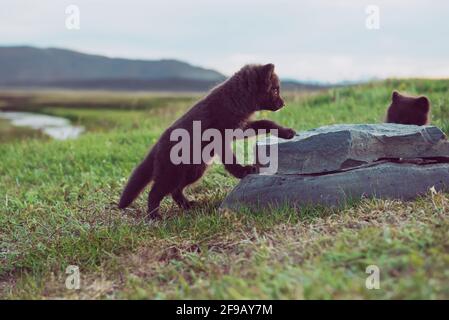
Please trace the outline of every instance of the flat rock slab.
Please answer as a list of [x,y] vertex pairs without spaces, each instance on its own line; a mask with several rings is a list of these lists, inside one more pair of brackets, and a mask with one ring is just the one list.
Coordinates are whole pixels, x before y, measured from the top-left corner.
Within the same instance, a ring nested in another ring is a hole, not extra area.
[[292,140],[275,139],[271,138],[264,141],[259,141],[257,145],[259,151],[264,144],[278,143],[278,162],[276,174],[307,174],[337,171],[371,163],[384,158],[424,158],[449,157],[449,144],[444,133],[438,128],[434,126],[422,126],[391,124],[346,124],[326,126],[299,133]]
[[374,197],[378,198],[410,200],[427,193],[432,186],[438,191],[449,191],[449,163],[442,163],[425,165],[405,164],[397,164],[388,162],[343,172],[313,176],[291,175],[287,174],[267,175],[247,175],[240,183],[228,196],[221,205],[221,209],[238,209],[244,207],[255,209],[268,206],[278,206],[286,204],[290,206],[306,206],[310,205],[339,206],[344,204],[348,201],[365,197]]

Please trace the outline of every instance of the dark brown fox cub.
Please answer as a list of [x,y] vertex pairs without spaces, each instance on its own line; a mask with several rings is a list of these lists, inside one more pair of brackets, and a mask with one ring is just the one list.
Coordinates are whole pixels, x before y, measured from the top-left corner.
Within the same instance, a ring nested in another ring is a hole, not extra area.
[[429,121],[430,103],[427,97],[423,96],[419,97],[413,97],[405,96],[400,94],[395,90],[392,95],[392,102],[387,112],[386,122],[390,123],[394,123],[410,125],[426,125]]
[[[227,171],[237,178],[243,178],[248,174],[257,172],[257,167],[251,165],[243,166],[237,163],[230,143],[225,143],[225,129],[263,129],[268,130],[277,128],[279,137],[289,139],[295,135],[295,131],[289,128],[285,128],[271,121],[266,120],[250,121],[250,117],[255,111],[262,110],[276,111],[284,106],[284,102],[280,96],[280,82],[274,71],[274,64],[265,65],[248,65],[244,67],[230,78],[215,88],[204,98],[197,103],[185,114],[166,130],[143,161],[133,172],[122,194],[119,204],[119,208],[127,208],[149,182],[155,182],[148,196],[148,212],[151,218],[160,218],[158,210],[161,200],[169,194],[179,206],[184,209],[190,208],[192,204],[183,194],[184,188],[201,178],[205,171],[210,159],[202,159],[198,162],[174,164],[171,160],[171,149],[178,141],[171,141],[170,136],[175,129],[186,130],[193,138],[194,122],[200,121],[202,133],[208,129],[216,129],[221,133],[222,141],[222,148],[217,154],[221,159]],[[201,151],[209,142],[201,142]],[[226,161],[231,154],[232,161]],[[193,150],[191,141],[190,149]],[[228,157],[224,157],[229,152]]]

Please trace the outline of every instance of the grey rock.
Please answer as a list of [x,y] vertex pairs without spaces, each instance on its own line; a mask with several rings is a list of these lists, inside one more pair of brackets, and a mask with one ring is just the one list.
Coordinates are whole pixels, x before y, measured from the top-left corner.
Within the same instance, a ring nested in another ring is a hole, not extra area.
[[371,197],[408,200],[413,199],[428,192],[430,187],[434,187],[438,191],[449,191],[449,163],[442,163],[422,165],[410,164],[401,164],[384,162],[378,164],[336,173],[311,176],[283,174],[269,175],[250,175],[244,178],[240,183],[228,196],[221,205],[221,209],[238,209],[244,207],[255,209],[262,207],[287,205],[292,206],[314,206],[318,205],[329,206],[340,206],[351,200],[359,199],[363,197]]
[[339,206],[349,201],[367,197],[408,200],[424,194],[433,186],[436,190],[449,191],[449,144],[444,133],[436,126],[419,126],[392,124],[361,124],[359,125],[337,125],[327,126],[299,133],[291,140],[274,139],[271,137],[257,144],[258,153],[268,151],[262,147],[275,143],[278,147],[278,169],[272,174],[250,175],[244,178],[223,202],[222,208],[235,209],[242,207],[257,208],[263,206],[277,206],[286,204],[290,206]]
[[262,148],[272,143],[278,143],[277,174],[307,174],[337,171],[371,163],[384,158],[416,158],[449,157],[449,144],[444,133],[438,128],[434,126],[422,126],[391,124],[346,124],[326,126],[299,133],[292,140],[275,139],[271,138],[257,143],[257,154],[266,152],[267,148]]

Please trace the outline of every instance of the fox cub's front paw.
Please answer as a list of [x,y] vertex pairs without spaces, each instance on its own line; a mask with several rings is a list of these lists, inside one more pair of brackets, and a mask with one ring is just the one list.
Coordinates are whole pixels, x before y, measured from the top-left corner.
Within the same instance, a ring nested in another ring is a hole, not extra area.
[[255,174],[259,173],[259,169],[258,166],[254,165],[248,165],[242,167],[242,170],[240,170],[238,178],[242,179],[248,175],[251,174]]
[[285,139],[291,139],[296,135],[296,131],[290,128],[284,128],[279,131],[279,137]]
[[232,166],[227,166],[226,169],[235,177],[239,179],[242,179],[249,174],[254,174],[259,173],[259,166],[255,165],[249,165],[245,166],[239,165],[236,165]]
[[245,169],[245,171],[246,175],[251,174],[255,174],[259,173],[259,167],[256,165],[249,165],[244,167]]

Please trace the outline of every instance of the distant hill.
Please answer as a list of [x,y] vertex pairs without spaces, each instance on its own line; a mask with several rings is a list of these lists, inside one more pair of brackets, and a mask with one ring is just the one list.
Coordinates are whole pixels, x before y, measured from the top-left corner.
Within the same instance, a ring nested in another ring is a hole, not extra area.
[[85,54],[69,50],[52,48],[44,49],[22,46],[24,47],[0,47],[0,85],[37,86],[87,87],[93,86],[106,87],[120,87],[120,82],[124,81],[124,89],[135,84],[140,86],[153,83],[163,86],[175,79],[177,83],[187,83],[191,81],[199,83],[203,86],[208,84],[220,82],[225,79],[225,76],[216,71],[194,66],[187,63],[175,60],[133,60],[117,58],[112,58],[96,55]]
[[[88,89],[156,90],[179,91],[205,91],[227,78],[222,74],[216,71],[195,66],[176,60],[134,60],[118,58],[113,58],[97,55],[86,54],[65,49],[51,48],[44,49],[26,46],[19,46],[15,47],[0,47],[0,87],[28,87]],[[315,86],[290,81],[286,82],[289,89],[309,89]]]
[[326,84],[311,83],[307,82],[302,82],[294,80],[281,80],[281,89],[284,91],[296,91],[311,90],[315,90],[326,89],[334,86]]

